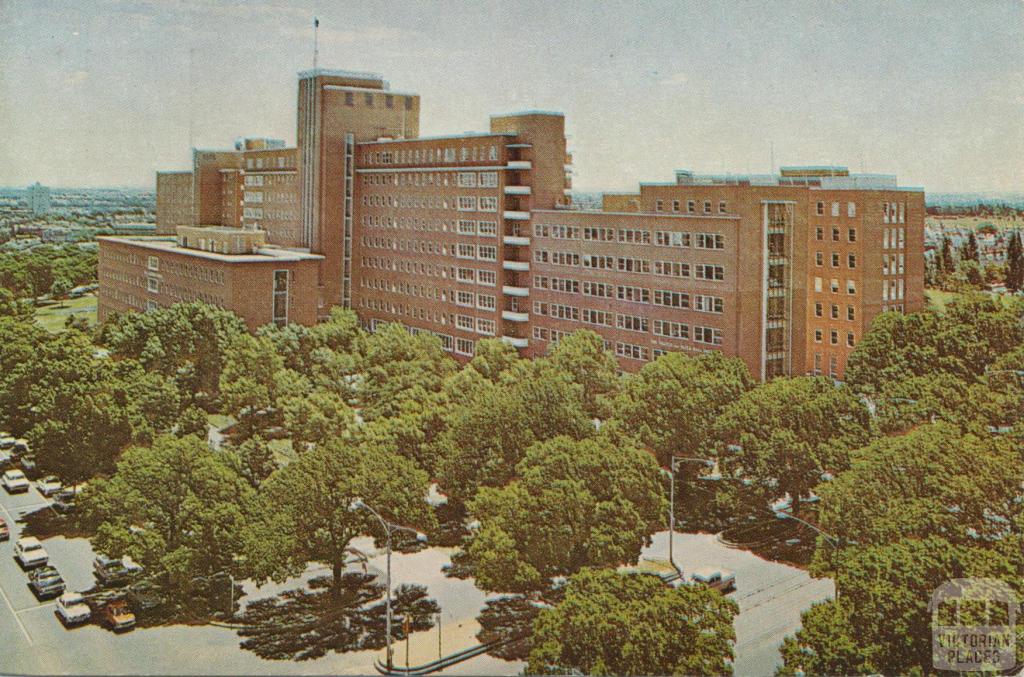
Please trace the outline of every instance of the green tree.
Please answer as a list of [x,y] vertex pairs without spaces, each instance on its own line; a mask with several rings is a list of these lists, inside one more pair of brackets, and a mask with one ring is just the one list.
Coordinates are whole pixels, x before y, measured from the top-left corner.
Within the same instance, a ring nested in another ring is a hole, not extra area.
[[957,275],[962,277],[966,281],[966,285],[975,290],[980,289],[984,286],[985,282],[984,274],[981,267],[978,262],[972,259],[963,259],[958,263],[957,270]]
[[253,488],[258,488],[278,467],[268,441],[257,435],[243,441],[239,446],[230,449],[234,454],[238,461],[239,470]]
[[355,423],[354,413],[341,397],[331,391],[315,390],[308,394],[287,398],[282,403],[284,425],[291,437],[293,447],[297,453],[303,453],[312,445],[323,444],[346,435]]
[[979,262],[979,253],[977,239],[975,234],[972,230],[963,244],[962,244],[960,252],[960,261],[970,261]]
[[727,405],[739,398],[752,384],[747,368],[738,358],[727,358],[717,351],[693,357],[676,352],[670,352],[643,366],[640,371],[627,378],[615,406],[615,416],[646,445],[655,451],[662,465],[667,465],[670,455],[694,456],[705,452],[714,422]]
[[470,500],[480,486],[501,487],[512,478],[525,450],[536,442],[562,435],[580,439],[594,434],[594,427],[583,411],[582,388],[571,381],[569,376],[542,360],[523,361],[505,375],[499,383],[482,382],[477,390],[469,393],[450,410],[443,438],[438,442],[443,454],[440,465],[440,485],[458,504]]
[[619,390],[620,384],[618,364],[613,354],[604,348],[604,341],[597,333],[587,330],[580,330],[573,333],[550,346],[548,358],[553,366],[569,374],[574,381],[583,387],[583,398],[584,410],[588,417],[604,419],[610,415],[612,407],[612,400]]
[[596,675],[731,674],[732,642],[735,638],[733,621],[739,610],[735,602],[708,588],[684,586],[675,589],[665,586],[656,576],[620,573],[610,570],[584,570],[570,578],[564,600],[555,607],[541,612],[534,624],[533,645],[526,673],[531,674],[566,674],[572,671]]
[[220,392],[223,411],[237,419],[246,435],[283,422],[282,402],[305,396],[311,388],[307,379],[296,371],[285,368],[284,359],[275,352],[273,343],[265,336],[255,336],[248,334],[240,334],[231,341],[224,354],[224,364],[220,379]]
[[383,536],[378,521],[365,510],[352,510],[353,502],[359,498],[391,522],[423,528],[433,526],[433,515],[426,500],[428,485],[428,475],[393,450],[374,446],[358,446],[346,440],[335,440],[310,450],[291,463],[272,474],[260,487],[259,514],[244,531],[249,575],[256,579],[281,581],[302,572],[310,561],[324,562],[332,568],[335,585],[339,583],[351,540],[360,535]]
[[53,284],[54,280],[52,265],[43,252],[33,252],[28,258],[26,265],[26,273],[31,297],[37,299],[50,290]]
[[179,438],[167,435],[158,437],[151,447],[133,447],[125,451],[112,478],[96,480],[86,491],[83,508],[91,521],[98,524],[92,545],[99,551],[112,556],[128,555],[154,572],[164,573],[170,582],[184,587],[192,578],[224,571],[236,571],[236,557],[241,552],[243,530],[254,494],[250,486],[234,469],[224,456],[212,451],[205,442],[194,436]]
[[61,299],[60,307],[65,307],[65,296],[69,293],[73,286],[70,281],[66,277],[60,276],[55,278],[49,290],[51,297],[57,299]]
[[525,591],[543,588],[552,577],[571,574],[585,566],[613,566],[636,562],[642,547],[650,542],[649,536],[663,525],[666,505],[659,466],[650,455],[633,447],[619,445],[603,437],[584,440],[560,437],[531,446],[517,468],[518,479],[501,488],[483,488],[469,504],[469,512],[480,521],[480,528],[466,550],[479,586],[490,590]]
[[941,255],[940,260],[942,273],[946,276],[952,275],[955,271],[956,267],[956,259],[953,254],[951,241],[948,236],[943,235],[941,247]]
[[1007,263],[1006,284],[1008,289],[1014,292],[1018,292],[1024,289],[1024,244],[1022,240],[1020,231],[1015,231],[1010,237],[1007,248]]

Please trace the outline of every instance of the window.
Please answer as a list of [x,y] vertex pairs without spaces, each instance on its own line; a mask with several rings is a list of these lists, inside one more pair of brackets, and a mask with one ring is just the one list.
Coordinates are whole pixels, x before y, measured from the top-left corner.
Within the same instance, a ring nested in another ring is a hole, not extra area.
[[467,307],[474,307],[475,296],[472,292],[460,290],[457,290],[455,301],[456,305]]
[[832,293],[839,293],[839,280],[834,278],[830,282],[830,288]]
[[724,237],[722,234],[698,233],[696,235],[695,247],[703,249],[724,249]]
[[817,215],[824,215],[825,213],[825,206],[824,202],[819,201],[816,205],[816,211]]
[[477,221],[460,219],[457,223],[457,233],[461,235],[475,235],[477,231]]
[[465,268],[457,268],[457,275],[456,279],[460,282],[466,282],[471,283],[475,281],[475,274],[473,269]]
[[696,326],[694,329],[694,341],[707,344],[718,345],[722,343],[722,334],[720,329],[708,327]]
[[848,347],[854,347],[855,343],[855,338],[853,332],[847,332],[846,342]]
[[368,92],[364,94],[364,100],[367,107],[373,107],[374,101],[374,97],[372,93]]
[[582,311],[582,321],[589,324],[612,327],[614,323],[614,317],[612,313],[607,311],[601,311],[585,308]]
[[654,304],[657,305],[676,308],[687,309],[690,307],[690,296],[688,293],[666,290],[660,290],[656,289],[654,292]]
[[479,183],[480,187],[498,187],[498,176],[497,172],[481,172],[479,175]]
[[678,339],[689,339],[689,325],[677,322],[661,320],[653,320],[653,334],[660,336]]
[[831,215],[834,217],[838,217],[840,213],[840,202],[831,202]]
[[824,232],[823,227],[817,227],[816,230],[816,240],[821,241],[823,240],[823,234]]
[[630,301],[640,303],[650,303],[650,290],[646,288],[627,286],[617,286],[617,297],[619,300]]
[[815,277],[815,292],[823,292],[823,281],[821,277]]
[[385,104],[386,108],[390,109],[393,108],[393,96],[391,95],[385,95]]
[[637,360],[649,360],[649,355],[647,347],[621,342],[615,343],[615,352],[617,356]]
[[815,255],[815,257],[816,265],[820,267],[823,266],[823,252],[821,251],[817,251]]
[[815,302],[815,316],[819,318],[823,316],[823,304],[820,302]]
[[460,314],[455,316],[457,328],[469,331],[474,331],[474,318],[470,316]]
[[720,201],[719,204],[719,213],[722,214],[726,214],[727,212],[727,203],[724,201]]
[[587,268],[603,270],[610,270],[614,268],[614,257],[608,256],[582,255],[582,266]]
[[838,330],[830,330],[830,341],[832,345],[838,345],[839,340],[838,335]]
[[476,245],[461,243],[457,243],[456,258],[471,259],[476,258]]
[[659,199],[656,202],[655,210],[658,212],[662,212],[663,210],[663,200]]
[[831,267],[839,267],[840,263],[840,254],[836,252],[831,252]]
[[695,278],[698,279],[719,281],[724,280],[724,267],[716,265],[704,264],[697,264],[695,267]]
[[482,237],[495,236],[497,235],[497,222],[491,221],[478,221],[478,235]]
[[823,340],[823,333],[821,329],[816,329],[814,333],[814,339],[816,343],[821,343]]
[[457,174],[457,186],[462,187],[477,187],[477,174],[474,172],[461,172]]
[[288,321],[288,302],[289,282],[287,270],[275,270],[273,273],[273,290],[272,294],[273,312],[273,323],[278,326],[286,325]]
[[856,217],[856,204],[853,202],[847,202],[847,216],[851,218]]
[[635,229],[618,229],[618,242],[622,243],[645,244],[650,244],[650,231]]
[[478,252],[477,259],[485,261],[497,261],[497,247],[492,245],[480,245],[478,248]]
[[857,293],[857,284],[852,280],[846,280],[846,293],[852,295]]
[[159,281],[157,278],[149,277],[147,280],[147,291],[153,293],[159,293]]
[[856,254],[850,253],[848,256],[848,268],[852,269],[856,268]]
[[496,272],[487,270],[477,270],[477,284],[484,286],[496,286]]
[[650,260],[642,259],[619,257],[617,262],[618,264],[618,270],[622,272],[645,273],[650,273]]
[[474,343],[472,340],[461,338],[456,338],[455,343],[455,353],[466,356],[472,356],[474,353]]
[[148,270],[153,271],[159,271],[159,258],[156,256],[148,256],[148,261],[147,266]]
[[648,318],[641,316],[618,314],[616,316],[616,327],[624,330],[644,333],[648,332],[649,328]]
[[839,229],[838,227],[833,227],[832,230],[832,239],[834,242],[838,242],[840,240]]
[[346,92],[345,95],[345,102],[344,100],[346,106],[354,106],[354,93],[350,92]]
[[606,241],[610,242],[615,240],[615,230],[611,228],[591,227],[585,227],[583,230],[583,240]]
[[686,263],[667,261],[654,261],[654,274],[657,275],[682,278],[686,278],[690,277],[690,265]]
[[687,203],[687,212],[690,213],[695,213],[695,201],[693,200],[688,200]]
[[709,214],[712,212],[712,208],[711,201],[706,200],[703,204],[703,211],[705,214]]
[[656,245],[661,246],[667,246],[684,248],[690,246],[690,234],[685,232],[665,231],[657,231],[655,241]]
[[855,228],[848,228],[848,241],[851,243],[856,242],[857,239],[856,230]]
[[605,298],[614,298],[614,288],[611,284],[584,281],[582,284],[583,295]]
[[479,211],[486,212],[496,212],[498,207],[498,197],[479,197]]
[[722,313],[724,306],[723,298],[705,295],[694,295],[694,309],[701,312],[716,313]]
[[478,333],[490,336],[494,336],[496,332],[496,323],[494,320],[482,318],[476,318],[476,331]]
[[[412,110],[413,106],[413,101],[412,97],[404,97],[405,110]],[[449,345],[448,349],[450,350],[450,336],[449,339]]]
[[457,210],[462,211],[476,211],[477,205],[477,201],[476,197],[468,196],[458,196]]
[[679,212],[680,210],[680,201],[678,200],[673,200],[672,203],[672,211],[675,212]]
[[847,318],[850,322],[855,320],[855,307],[851,305],[847,305]]
[[839,306],[836,304],[831,304],[831,319],[839,319]]

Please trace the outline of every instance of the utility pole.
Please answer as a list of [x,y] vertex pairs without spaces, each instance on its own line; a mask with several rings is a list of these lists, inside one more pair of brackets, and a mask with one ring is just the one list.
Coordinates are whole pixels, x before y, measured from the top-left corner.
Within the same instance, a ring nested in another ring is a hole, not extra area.
[[318,33],[319,19],[316,17],[314,17],[314,41],[313,64],[313,70],[316,71],[318,64]]

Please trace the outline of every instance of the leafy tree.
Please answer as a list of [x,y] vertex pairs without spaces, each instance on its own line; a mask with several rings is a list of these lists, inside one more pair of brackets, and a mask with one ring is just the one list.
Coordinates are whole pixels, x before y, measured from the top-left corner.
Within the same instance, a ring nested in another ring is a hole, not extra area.
[[312,445],[323,444],[347,434],[355,423],[354,413],[341,397],[331,391],[315,390],[309,394],[290,397],[282,402],[285,429],[290,433],[293,447],[298,454],[304,452]]
[[29,256],[26,266],[26,272],[30,295],[34,298],[38,298],[49,291],[53,285],[54,279],[52,264],[40,253],[34,253]]
[[451,409],[444,434],[438,445],[444,452],[440,467],[440,484],[447,494],[459,504],[471,499],[480,486],[501,487],[512,478],[524,451],[536,442],[550,439],[560,435],[581,439],[594,434],[594,427],[583,411],[582,388],[570,380],[568,376],[542,360],[520,362],[496,384],[484,381],[475,392],[471,392]]
[[275,352],[272,342],[265,336],[242,334],[235,337],[227,347],[220,383],[221,402],[224,411],[238,420],[247,434],[281,423],[283,419],[282,402],[302,397],[309,392],[310,385],[307,379],[296,371],[285,368],[283,358]]
[[257,435],[243,441],[240,445],[231,448],[238,462],[239,472],[250,484],[254,488],[258,488],[278,467],[268,441]]
[[55,278],[49,290],[51,297],[63,299],[62,300],[59,307],[65,307],[64,298],[69,293],[73,286],[67,278],[61,276]]
[[1018,292],[1024,289],[1024,243],[1022,239],[1020,231],[1016,231],[1010,236],[1007,248],[1007,261],[1006,284],[1008,289],[1014,292]]
[[940,260],[942,273],[946,276],[952,275],[955,271],[956,267],[956,260],[952,251],[952,243],[948,236],[943,235],[941,247],[941,255]]
[[655,575],[623,574],[610,570],[584,570],[570,578],[564,601],[552,609],[542,611],[534,625],[534,644],[527,669],[528,674],[565,674],[571,671],[607,675],[731,674],[732,641],[736,637],[732,622],[738,611],[736,603],[705,587],[666,587]]
[[201,408],[194,406],[188,406],[181,414],[178,419],[175,429],[176,434],[180,436],[195,435],[205,440],[208,436],[210,427],[208,419],[208,414]]
[[98,525],[92,545],[101,552],[113,556],[128,555],[151,570],[166,574],[171,583],[185,587],[192,578],[227,570],[235,571],[235,559],[242,549],[241,536],[254,495],[250,486],[233,468],[224,456],[212,451],[204,441],[194,436],[179,438],[166,435],[157,438],[151,447],[133,447],[125,451],[112,478],[96,480],[85,492],[85,513]]
[[973,231],[968,234],[968,237],[961,247],[960,254],[960,258],[961,262],[966,261],[970,261],[979,262],[979,252],[977,240],[975,233]]
[[393,450],[376,446],[357,446],[349,441],[336,439],[312,449],[276,472],[260,486],[260,513],[248,526],[245,533],[247,560],[251,576],[259,580],[270,578],[280,581],[302,572],[310,560],[324,562],[332,567],[334,582],[340,582],[350,540],[366,533],[382,538],[380,525],[368,511],[350,509],[355,499],[361,499],[387,519],[403,525],[426,527],[431,525],[433,516],[426,501],[428,479],[425,473]]
[[523,591],[544,588],[551,577],[573,573],[585,566],[612,566],[635,562],[643,546],[650,543],[650,534],[662,526],[666,505],[659,469],[652,456],[635,448],[614,444],[606,438],[581,440],[560,437],[531,446],[517,468],[518,478],[503,488],[483,488],[469,504],[469,512],[480,520],[480,528],[466,549],[479,585],[488,590]]
[[328,320],[311,327],[293,323],[280,327],[271,324],[260,328],[256,334],[268,338],[274,346],[276,352],[284,359],[286,368],[295,370],[308,376],[312,376],[316,363],[324,359],[325,352],[349,356],[351,360],[350,365],[354,366],[354,358],[361,350],[365,337],[359,325],[358,318],[353,311],[336,307],[332,309]]
[[738,456],[724,455],[721,462],[727,471],[751,481],[750,489],[768,500],[788,494],[793,500],[794,510],[799,509],[800,500],[809,497],[824,473],[842,470],[848,466],[850,450],[861,446],[869,440],[870,419],[867,409],[847,388],[835,386],[830,379],[819,377],[775,378],[743,394],[725,409],[715,424],[716,437],[724,442],[738,444],[742,449]]
[[440,391],[446,377],[455,372],[455,362],[443,351],[439,338],[426,333],[412,335],[398,323],[386,323],[366,339],[364,354],[359,366],[362,372],[362,381],[359,393],[363,405],[362,416],[367,421],[397,414],[405,393],[417,386],[432,392]]
[[597,333],[587,330],[574,332],[551,346],[549,352],[549,360],[554,367],[568,373],[574,381],[583,387],[584,410],[588,417],[604,419],[610,415],[612,400],[618,391],[620,384],[618,364],[613,354],[605,349],[603,340]]
[[155,371],[175,380],[181,393],[188,395],[193,403],[206,407],[217,396],[221,374],[228,345],[238,336],[247,332],[244,322],[231,312],[200,302],[178,304],[146,313],[116,314],[107,319],[98,331],[98,343],[110,350],[112,357],[138,359],[147,370]]
[[960,261],[957,267],[957,275],[962,277],[965,281],[966,285],[972,289],[979,289],[984,286],[985,280],[981,266],[974,259],[965,259]]
[[0,421],[5,429],[22,436],[34,423],[38,415],[32,410],[33,402],[28,398],[31,389],[38,379],[38,375],[33,375],[32,367],[43,346],[55,340],[33,321],[10,316],[0,316]]
[[[397,413],[392,416],[378,418],[359,427],[357,433],[358,439],[366,443],[379,444],[396,449],[399,454],[411,460],[432,477],[437,476],[440,460],[439,441],[445,429],[448,398],[445,393],[430,392],[418,386],[409,390],[402,399]],[[458,373],[466,372],[468,368]]]
[[1009,524],[1023,510],[1017,498],[1024,475],[1019,455],[1007,441],[968,434],[945,422],[920,426],[904,435],[878,439],[854,454],[851,468],[820,489],[820,527],[842,541],[862,544],[887,543],[902,538],[940,537],[951,543],[973,545],[978,538],[989,541],[1003,537]]
[[627,378],[615,406],[615,416],[646,445],[655,451],[662,465],[668,465],[670,455],[696,455],[704,452],[714,422],[726,406],[751,387],[752,382],[743,362],[736,358],[727,358],[716,352],[693,357],[676,352],[670,352],[643,366],[640,371]]
[[0,317],[8,317],[20,320],[30,320],[33,316],[33,311],[31,306],[21,301],[9,290],[4,288],[0,288]]

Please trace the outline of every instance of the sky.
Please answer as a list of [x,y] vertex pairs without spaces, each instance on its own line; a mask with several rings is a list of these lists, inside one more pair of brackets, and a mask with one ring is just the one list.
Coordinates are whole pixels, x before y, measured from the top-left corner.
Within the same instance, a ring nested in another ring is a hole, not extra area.
[[319,65],[325,67],[378,72],[397,90],[421,94],[421,135],[486,130],[490,114],[531,108],[564,111],[575,164],[575,190],[634,190],[639,181],[670,181],[676,168],[703,172],[762,173],[786,164],[842,164],[854,171],[897,174],[902,185],[921,186],[930,192],[1024,191],[1024,2],[1018,0],[787,1],[720,0],[578,1],[516,0],[357,2],[350,0],[223,0],[0,0],[0,185],[21,186],[37,181],[54,186],[153,186],[155,170],[189,168],[191,147],[226,148],[239,136],[271,136],[295,144],[297,72],[313,65],[312,19],[319,16]]

